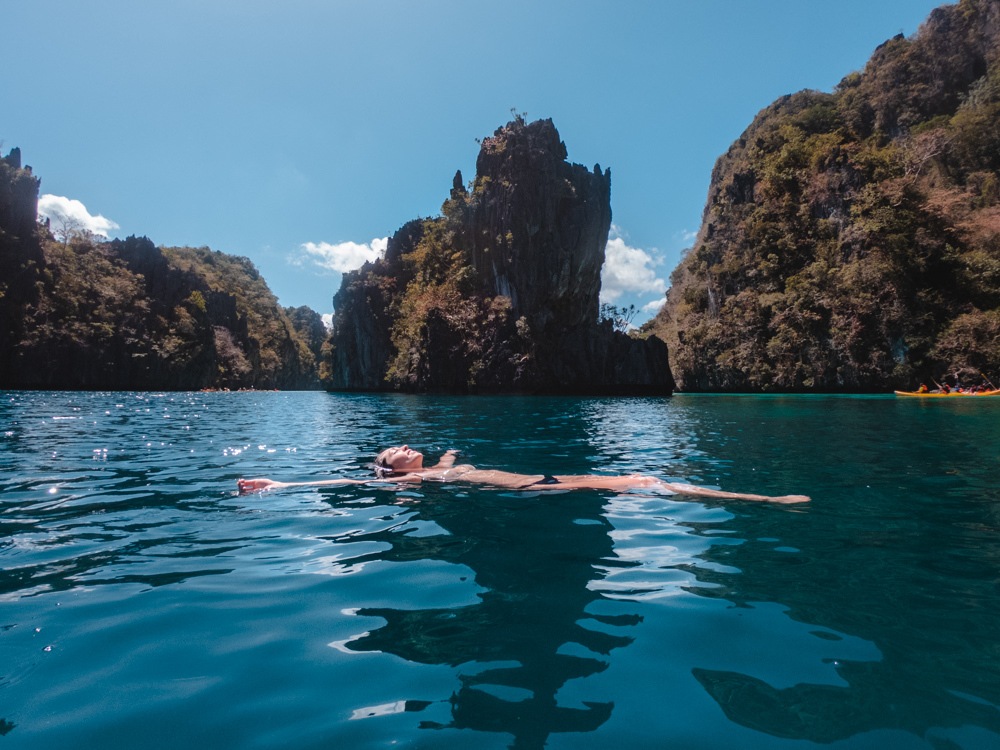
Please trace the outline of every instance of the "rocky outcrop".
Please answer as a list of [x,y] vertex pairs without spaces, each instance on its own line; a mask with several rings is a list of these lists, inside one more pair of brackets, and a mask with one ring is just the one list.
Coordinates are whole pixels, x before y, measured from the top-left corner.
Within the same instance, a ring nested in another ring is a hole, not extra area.
[[320,314],[308,306],[300,306],[296,307],[285,307],[284,311],[296,333],[312,354],[314,359],[318,363],[323,357],[323,348],[329,334]]
[[37,303],[39,295],[38,283],[44,264],[44,258],[36,231],[38,197],[40,181],[33,175],[30,167],[22,167],[20,149],[14,147],[6,157],[0,158],[0,384],[15,366],[10,353],[24,335],[24,321],[21,312],[25,305]]
[[406,224],[389,239],[384,258],[365,264],[361,270],[344,274],[341,286],[333,298],[335,312],[330,343],[330,387],[335,390],[379,391],[387,388],[386,376],[390,362],[395,353],[391,339],[391,333],[401,292],[410,278],[401,260],[404,254],[412,253],[423,236],[423,221],[415,220]]
[[472,266],[477,269],[487,293],[509,297],[513,316],[525,316],[532,328],[540,332],[590,326],[598,319],[600,276],[611,220],[611,174],[596,164],[592,172],[580,165],[567,162],[567,151],[550,119],[526,125],[501,128],[483,142],[477,161],[476,185],[479,192],[478,199],[469,203],[468,219]]
[[19,322],[18,334],[0,353],[0,387],[41,389],[192,390],[208,388],[318,389],[316,360],[249,261],[202,248],[158,248],[145,237],[98,243],[76,237],[65,243],[44,239],[45,268],[34,299],[21,301],[12,313]]
[[23,287],[30,286],[34,279],[24,278],[24,273],[37,271],[43,260],[36,229],[40,180],[34,176],[30,167],[22,167],[20,149],[14,147],[6,157],[0,158],[0,292],[6,284],[14,294],[25,291]]
[[30,167],[22,167],[20,149],[14,147],[8,155],[0,160],[0,230],[9,238],[17,238],[23,241],[33,237],[36,223],[39,188],[40,181],[33,175]]
[[332,388],[340,390],[388,390],[460,392],[671,393],[673,382],[666,362],[666,346],[656,338],[634,339],[598,321],[600,277],[610,224],[610,171],[567,163],[567,151],[550,119],[528,123],[519,117],[483,140],[471,192],[457,173],[441,217],[407,223],[389,242],[386,257],[346,275],[336,296],[330,367]]
[[846,76],[833,93],[806,91],[782,98],[763,110],[715,166],[699,237],[672,275],[666,306],[649,327],[670,343],[671,367],[681,389],[692,391],[884,391],[953,376],[978,384],[981,372],[1000,373],[1000,256],[1000,5],[994,0],[962,0],[935,10],[914,38],[894,37],[876,50],[864,70]]

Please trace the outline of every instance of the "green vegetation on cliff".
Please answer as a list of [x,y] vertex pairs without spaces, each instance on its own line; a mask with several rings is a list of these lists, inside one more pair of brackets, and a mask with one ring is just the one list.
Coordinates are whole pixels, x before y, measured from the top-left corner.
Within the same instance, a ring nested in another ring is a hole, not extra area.
[[978,380],[980,371],[1000,373],[1000,5],[994,0],[966,0],[935,10],[914,39],[896,37],[878,48],[864,70],[847,76],[833,93],[799,92],[766,108],[715,166],[700,236],[673,274],[666,306],[649,327],[670,343],[672,372],[683,390],[762,391],[864,391],[903,387],[947,373]]
[[300,333],[249,260],[201,248],[157,248],[146,238],[107,241],[82,233],[71,233],[58,242],[45,227],[36,225],[38,180],[19,165],[19,156],[0,162],[0,338],[0,388],[125,389],[280,388],[318,388],[317,359],[307,342],[315,321],[300,313]]
[[464,392],[502,389],[503,381],[516,382],[524,376],[520,369],[531,365],[530,341],[521,341],[518,332],[525,326],[512,320],[509,297],[485,293],[468,254],[460,245],[461,213],[467,209],[468,196],[464,193],[445,203],[443,216],[408,223],[391,238],[385,257],[359,272],[348,274],[333,301],[337,312],[332,340],[335,386],[366,390],[398,389],[412,391]]

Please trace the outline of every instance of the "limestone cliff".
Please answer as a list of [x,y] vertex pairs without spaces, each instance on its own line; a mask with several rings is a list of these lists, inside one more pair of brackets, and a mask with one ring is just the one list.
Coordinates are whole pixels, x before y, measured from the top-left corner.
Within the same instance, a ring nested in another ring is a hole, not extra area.
[[25,240],[34,236],[37,212],[39,180],[33,175],[30,167],[22,167],[20,148],[13,148],[8,155],[0,160],[0,232],[7,236]]
[[57,242],[45,226],[36,223],[39,181],[21,163],[17,149],[0,162],[0,388],[83,389],[318,388],[316,357],[249,260],[199,248],[159,248],[146,238],[103,241],[84,232],[69,234]]
[[567,151],[550,119],[528,123],[518,117],[482,141],[471,191],[466,189],[459,172],[439,218],[409,222],[390,240],[385,258],[346,275],[336,297],[330,368],[333,389],[470,392],[671,393],[673,382],[666,362],[666,346],[656,338],[634,339],[598,321],[600,277],[610,224],[610,171],[567,163]]
[[34,176],[30,167],[22,166],[20,149],[14,147],[6,157],[0,158],[0,383],[9,365],[9,354],[24,335],[24,322],[21,310],[23,305],[37,302],[39,294],[38,283],[44,261],[40,243],[36,233],[37,209],[40,180]]
[[543,332],[553,327],[565,330],[593,324],[597,319],[600,276],[611,220],[610,198],[611,182],[610,170],[602,171],[596,164],[592,172],[580,165],[566,162],[567,151],[550,119],[522,127],[509,125],[483,141],[477,161],[477,199],[466,203],[472,266],[479,271],[486,293],[509,297],[513,316],[524,315],[533,329]]
[[962,0],[935,10],[912,40],[898,35],[877,49],[863,71],[847,75],[833,93],[807,91],[784,97],[761,112],[714,168],[700,235],[672,276],[667,303],[650,327],[670,342],[672,370],[683,390],[736,391],[886,391],[948,376],[979,383],[982,372],[1000,373],[1000,94],[1000,4],[993,0]]

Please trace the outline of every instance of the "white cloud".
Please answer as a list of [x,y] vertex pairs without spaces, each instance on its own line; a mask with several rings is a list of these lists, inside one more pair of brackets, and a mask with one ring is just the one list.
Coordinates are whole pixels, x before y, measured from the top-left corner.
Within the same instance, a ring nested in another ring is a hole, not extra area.
[[387,237],[373,239],[370,243],[343,242],[338,244],[306,242],[300,246],[305,256],[292,261],[300,265],[307,261],[327,270],[343,273],[359,269],[366,262],[373,261],[384,256],[388,241]]
[[333,326],[333,313],[326,313],[321,315],[322,322],[327,331],[332,330]]
[[639,248],[630,247],[620,235],[617,227],[613,227],[613,232],[607,243],[605,263],[602,270],[602,285],[600,295],[601,302],[613,303],[623,295],[629,293],[644,293],[655,292],[661,295],[665,293],[667,283],[657,275],[654,266],[656,262],[650,254]]
[[44,194],[38,198],[38,213],[39,219],[48,219],[54,232],[59,233],[72,233],[84,231],[107,238],[110,232],[120,228],[117,223],[101,215],[91,215],[83,203],[77,200],[50,194]]
[[666,297],[664,296],[647,303],[640,308],[642,312],[650,315],[654,315],[659,312],[666,302]]

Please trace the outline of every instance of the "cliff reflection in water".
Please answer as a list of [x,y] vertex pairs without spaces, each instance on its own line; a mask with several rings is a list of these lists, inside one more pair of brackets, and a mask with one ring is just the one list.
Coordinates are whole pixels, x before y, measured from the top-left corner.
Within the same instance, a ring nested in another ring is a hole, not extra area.
[[[637,615],[602,616],[588,613],[588,606],[603,597],[588,586],[598,575],[595,566],[613,557],[609,526],[602,513],[603,499],[595,493],[574,492],[569,503],[551,495],[544,500],[493,492],[477,497],[475,514],[462,499],[428,500],[417,505],[418,517],[448,530],[450,537],[418,537],[389,532],[353,537],[351,541],[377,541],[392,547],[374,556],[383,561],[441,560],[473,569],[476,583],[485,588],[478,604],[448,609],[403,610],[388,608],[363,608],[358,614],[384,618],[387,624],[346,644],[346,649],[389,653],[420,664],[466,665],[458,690],[450,698],[453,721],[446,726],[425,721],[423,728],[462,728],[514,734],[516,747],[543,747],[550,733],[594,731],[611,716],[613,702],[596,700],[579,707],[558,705],[557,693],[566,682],[601,672],[609,665],[603,657],[632,640],[619,632],[640,621]],[[582,646],[591,656],[570,655]],[[414,699],[406,707],[425,705]]]
[[[808,523],[790,524],[781,515],[746,507],[724,525],[739,544],[709,546],[700,556],[704,563],[687,568],[702,585],[689,589],[700,596],[727,600],[743,611],[760,608],[763,603],[779,603],[788,618],[832,644],[850,639],[870,643],[874,658],[826,659],[838,684],[800,683],[775,687],[761,675],[769,669],[762,659],[758,673],[696,667],[691,672],[732,721],[772,736],[829,743],[877,730],[901,730],[923,738],[950,730],[1000,732],[1000,690],[992,666],[1000,652],[1000,601],[996,595],[1000,557],[995,543],[1000,524],[995,488],[982,462],[986,435],[975,428],[989,423],[988,414],[970,414],[964,425],[956,413],[929,412],[904,436],[894,433],[886,415],[895,404],[882,401],[863,409],[851,402],[823,402],[825,412],[843,411],[830,421],[830,445],[837,429],[870,438],[840,443],[836,453],[843,466],[866,467],[865,473],[835,480],[816,476],[829,487],[855,485],[833,493],[837,501],[809,508]],[[744,444],[744,459],[751,465],[765,465],[771,419],[758,423],[759,440]],[[827,438],[819,433],[817,443],[786,441],[784,460],[808,466],[811,452]],[[786,416],[774,416],[775,429],[797,428]],[[790,401],[803,421],[809,406]],[[882,436],[871,427],[872,418],[887,425]],[[923,450],[937,434],[940,449]],[[897,458],[913,455],[912,469]],[[789,663],[806,658],[789,650]],[[822,470],[836,475],[839,465]]]

